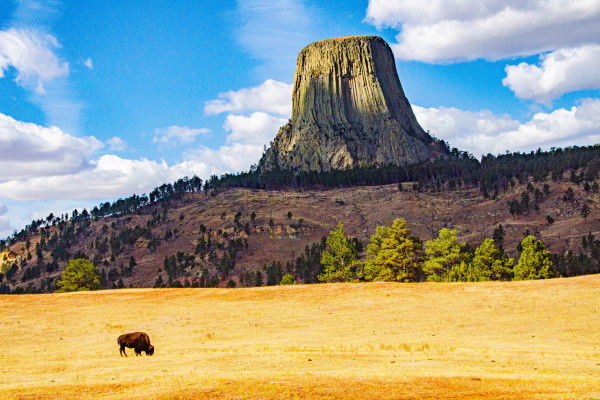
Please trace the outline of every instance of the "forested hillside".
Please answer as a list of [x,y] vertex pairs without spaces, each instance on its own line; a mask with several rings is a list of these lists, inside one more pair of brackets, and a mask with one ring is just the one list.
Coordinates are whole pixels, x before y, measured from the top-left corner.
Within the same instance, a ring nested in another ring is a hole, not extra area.
[[350,236],[356,238],[362,256],[377,225],[390,225],[395,218],[404,218],[415,235],[424,241],[435,237],[442,228],[456,229],[458,238],[474,249],[487,238],[492,238],[509,257],[518,257],[520,241],[530,234],[542,240],[552,255],[556,275],[566,276],[597,272],[600,259],[600,236],[598,171],[600,167],[600,146],[484,157],[481,162],[454,149],[452,158],[404,167],[365,168],[316,174],[275,171],[262,174],[254,172],[212,178],[205,183],[196,177],[162,185],[146,195],[135,195],[96,207],[34,221],[23,230],[0,242],[0,291],[5,292],[53,292],[57,280],[69,259],[87,258],[100,268],[102,287],[205,286],[254,286],[278,284],[287,273],[297,282],[314,283],[323,271],[320,255],[325,248],[324,237],[341,222]]

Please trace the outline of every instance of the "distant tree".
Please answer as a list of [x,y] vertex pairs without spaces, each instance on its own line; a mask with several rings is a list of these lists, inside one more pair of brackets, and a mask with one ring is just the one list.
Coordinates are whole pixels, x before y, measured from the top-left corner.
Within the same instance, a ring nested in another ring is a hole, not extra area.
[[505,234],[503,226],[500,224],[494,229],[492,237],[495,245],[499,248],[502,253],[504,252],[504,240]]
[[546,195],[550,194],[550,187],[548,183],[544,183],[543,187],[543,191]]
[[234,280],[233,279],[229,279],[227,282],[226,287],[229,288],[235,288],[236,286],[236,284]]
[[473,259],[470,264],[468,281],[497,280],[508,280],[512,279],[514,262],[513,259],[505,257],[499,247],[495,245],[494,240],[487,238],[482,243],[475,251]]
[[271,263],[264,266],[263,268],[265,271],[266,276],[266,280],[265,284],[268,286],[276,285],[280,282],[283,275],[281,263],[278,261],[272,261]]
[[549,278],[553,276],[553,265],[549,251],[545,250],[545,246],[541,240],[537,240],[534,236],[527,236],[522,240],[521,245],[522,251],[518,262],[514,269],[514,280],[539,279]]
[[366,261],[364,269],[364,276],[366,280],[379,281],[399,281],[404,282],[421,280],[423,273],[422,266],[423,258],[422,253],[423,247],[420,239],[411,235],[411,230],[406,227],[406,220],[399,218],[394,220],[391,227],[385,226],[376,226],[376,232],[371,238],[370,242],[367,246],[367,253],[369,256]]
[[259,271],[257,271],[255,277],[255,286],[262,286],[263,284],[263,276],[261,272]]
[[279,284],[282,285],[291,285],[295,284],[295,280],[293,276],[289,273],[284,275],[283,276]]
[[548,224],[550,225],[554,223],[554,218],[548,215],[547,214],[546,219]]
[[326,240],[326,248],[321,254],[321,264],[324,266],[323,271],[318,277],[319,281],[324,282],[334,282],[353,281],[357,280],[356,273],[356,263],[359,253],[356,242],[349,237],[345,235],[343,225],[340,221],[337,226],[336,230],[330,232]]
[[563,196],[563,201],[568,202],[573,202],[574,200],[574,192],[572,188],[570,186],[565,192]]
[[591,209],[590,207],[587,203],[583,205],[580,211],[580,215],[585,219],[590,215],[591,211]]
[[288,219],[291,219],[293,215],[291,211],[288,211],[287,216]]
[[76,259],[69,261],[65,269],[62,274],[62,277],[56,284],[58,288],[57,292],[66,292],[79,291],[96,290],[100,288],[101,278],[97,267],[90,261],[86,259]]
[[442,228],[439,232],[437,238],[425,242],[425,253],[428,257],[423,266],[423,271],[429,281],[441,281],[445,280],[448,272],[454,267],[464,262],[468,261],[470,257],[469,253],[465,250],[465,245],[459,242],[457,236],[457,231],[445,228]]

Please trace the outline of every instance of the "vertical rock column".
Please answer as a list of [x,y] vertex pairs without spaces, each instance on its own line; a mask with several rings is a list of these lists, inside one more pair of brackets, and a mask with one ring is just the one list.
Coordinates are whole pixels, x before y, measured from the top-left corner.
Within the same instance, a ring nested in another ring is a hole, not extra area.
[[272,144],[259,163],[259,170],[268,170],[276,168],[309,171],[325,171],[336,168],[349,168],[362,165],[398,165],[423,160],[433,156],[434,140],[420,127],[404,94],[398,78],[392,51],[384,40],[375,36],[359,36],[329,39],[310,44],[299,53],[294,80],[292,117],[289,123],[281,128]]

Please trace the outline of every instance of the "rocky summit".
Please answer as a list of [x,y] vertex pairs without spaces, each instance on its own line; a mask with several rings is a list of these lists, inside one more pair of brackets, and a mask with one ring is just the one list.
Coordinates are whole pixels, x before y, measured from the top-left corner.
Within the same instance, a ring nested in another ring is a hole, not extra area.
[[391,49],[382,38],[374,36],[354,36],[329,39],[311,43],[298,54],[293,91],[293,111],[291,120],[281,128],[259,163],[259,170],[263,171],[277,169],[307,171],[325,171],[371,165],[401,165],[437,157],[445,152],[445,147],[423,130],[417,121],[400,83]]

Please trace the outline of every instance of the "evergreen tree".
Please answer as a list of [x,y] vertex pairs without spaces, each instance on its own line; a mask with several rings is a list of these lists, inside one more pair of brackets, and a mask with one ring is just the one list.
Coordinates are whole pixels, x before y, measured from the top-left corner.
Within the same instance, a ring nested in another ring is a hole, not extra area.
[[291,285],[295,284],[295,282],[294,278],[290,273],[283,275],[279,284],[282,285]]
[[445,228],[442,228],[439,232],[437,238],[425,242],[425,253],[428,257],[423,266],[423,270],[429,281],[444,281],[448,272],[454,267],[464,262],[468,261],[470,257],[469,253],[465,251],[465,245],[459,242],[457,238],[457,231]]
[[495,244],[493,239],[487,237],[475,251],[471,263],[464,263],[449,273],[450,280],[457,281],[469,281],[508,280],[512,278],[514,262],[512,258],[505,257],[499,248]]
[[553,275],[553,265],[549,251],[545,250],[545,246],[541,240],[537,240],[534,236],[527,236],[522,240],[521,245],[522,251],[518,262],[514,269],[514,280],[539,279],[551,278]]
[[370,242],[367,247],[367,253],[370,257],[366,261],[364,269],[365,280],[382,281],[397,281],[404,282],[420,280],[423,276],[422,263],[423,259],[422,254],[423,247],[420,239],[411,235],[411,230],[406,227],[406,220],[399,218],[394,220],[391,227],[381,226],[376,226],[376,232],[371,238]]
[[585,219],[590,215],[591,211],[591,209],[588,204],[584,204],[581,209],[580,211],[580,215]]
[[340,221],[335,231],[330,231],[329,235],[326,239],[326,248],[321,254],[321,263],[324,267],[323,271],[318,277],[319,281],[326,282],[336,282],[353,281],[357,280],[356,273],[356,262],[359,253],[356,241],[346,236],[343,229],[343,225]]
[[86,259],[75,259],[70,261],[69,261],[65,269],[62,274],[62,279],[57,282],[58,292],[84,291],[91,290],[96,290],[100,288],[101,278],[97,267],[90,261]]
[[503,226],[500,223],[494,230],[492,237],[494,243],[499,249],[503,254],[504,251],[504,240],[505,234]]

